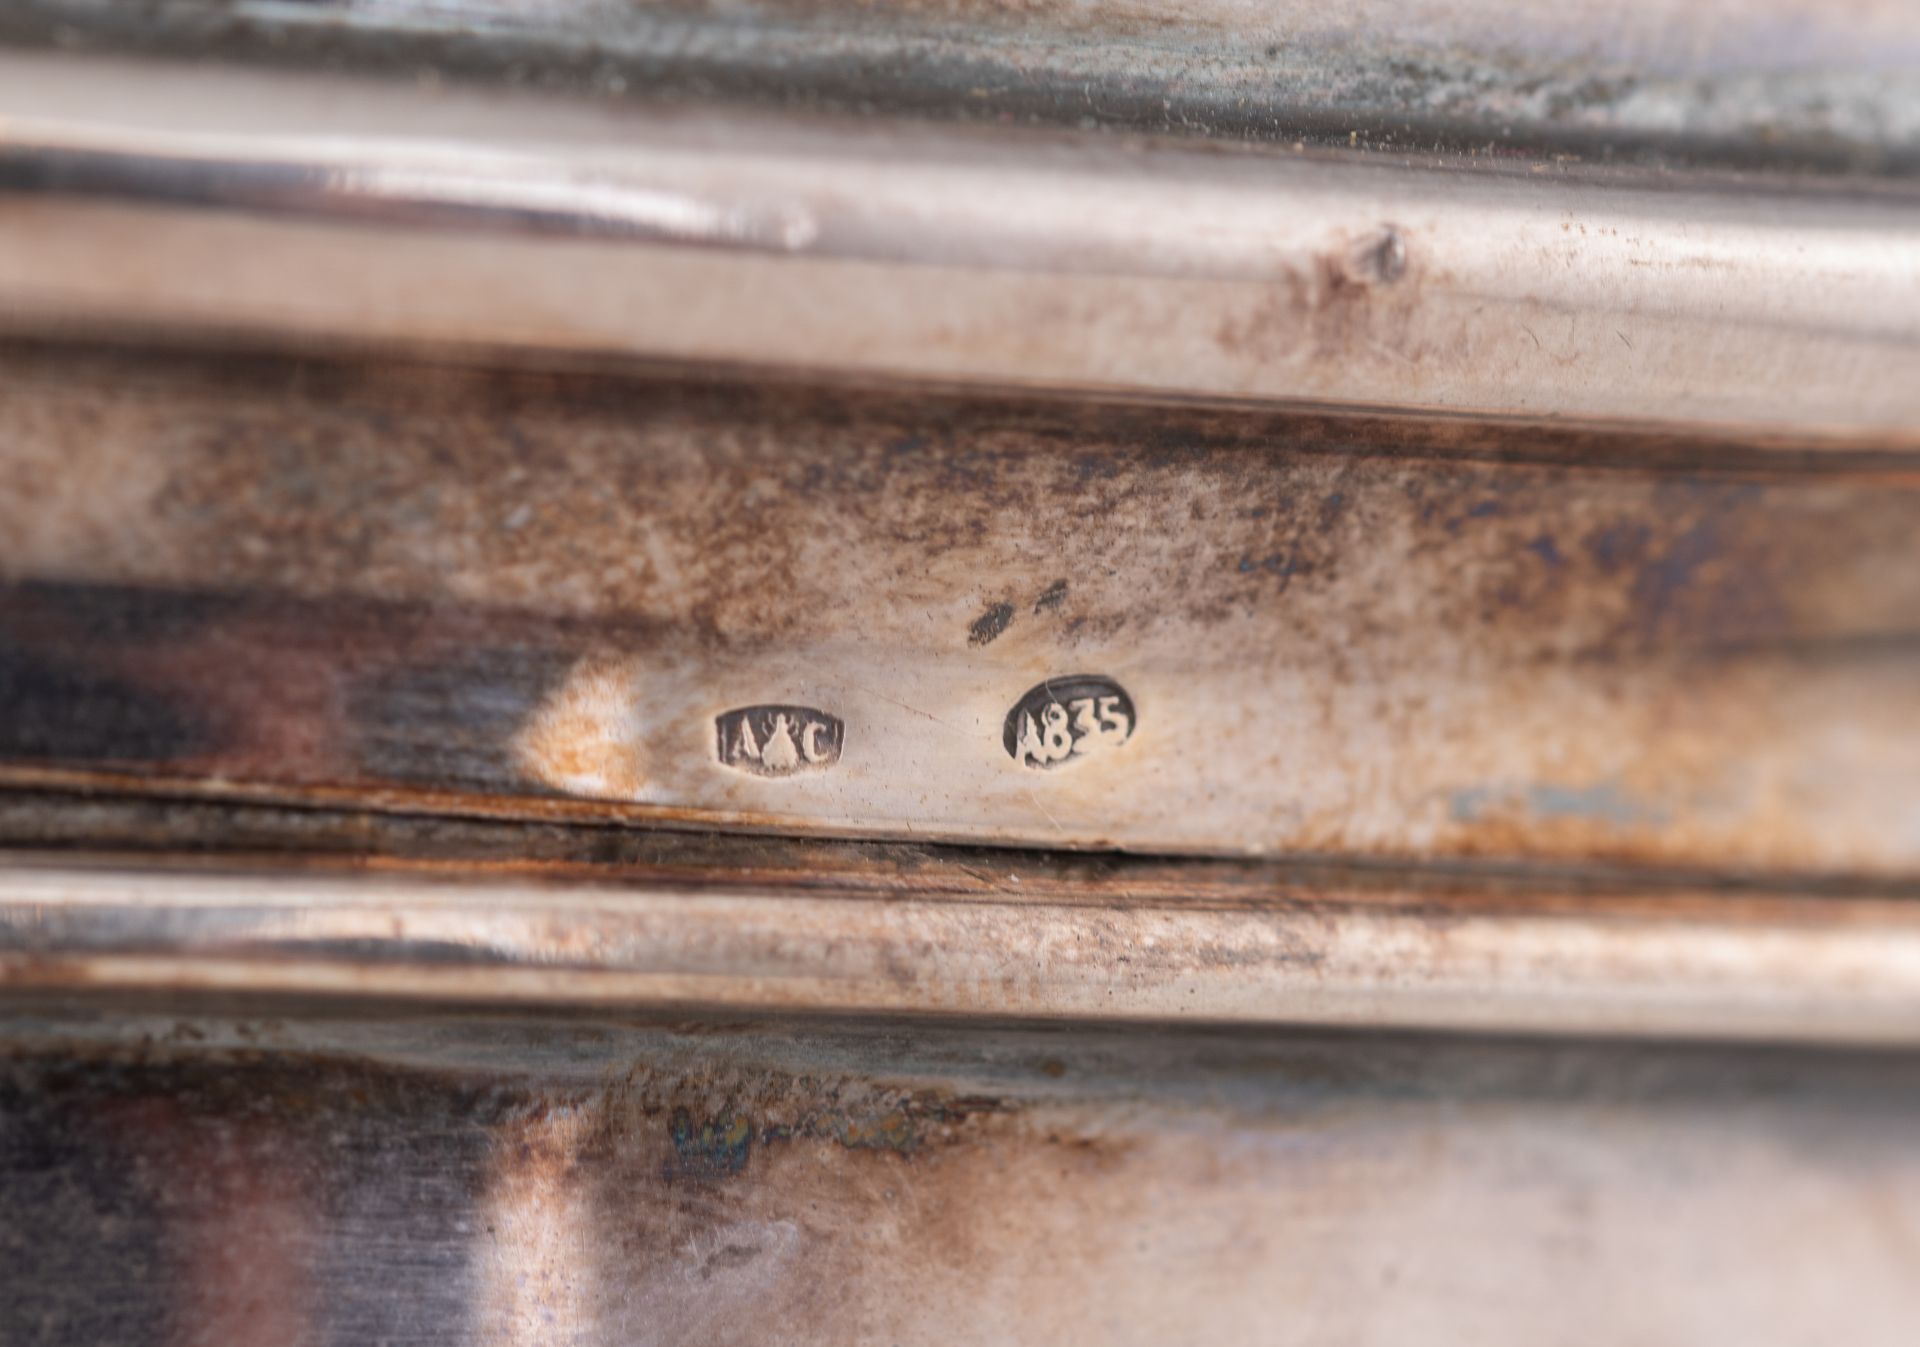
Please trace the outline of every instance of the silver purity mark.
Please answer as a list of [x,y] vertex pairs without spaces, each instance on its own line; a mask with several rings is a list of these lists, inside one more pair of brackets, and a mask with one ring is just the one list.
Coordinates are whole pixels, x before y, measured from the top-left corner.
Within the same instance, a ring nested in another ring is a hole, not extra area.
[[1077,675],[1050,679],[1028,691],[1009,712],[1002,737],[1007,753],[1020,765],[1032,768],[1051,769],[1120,747],[1131,737],[1138,716],[1128,693],[1110,678],[1094,675]]

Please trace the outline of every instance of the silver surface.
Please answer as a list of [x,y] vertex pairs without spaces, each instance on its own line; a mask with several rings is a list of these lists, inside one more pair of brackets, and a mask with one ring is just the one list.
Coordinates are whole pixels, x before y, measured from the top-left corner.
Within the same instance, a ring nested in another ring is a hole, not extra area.
[[[1158,852],[1628,863],[1750,875],[1911,877],[1919,867],[1920,459],[1729,442],[1023,400],[502,372],[427,365],[21,347],[0,353],[0,665],[21,709],[0,723],[0,782],[453,813]],[[747,770],[715,727],[747,707],[788,708],[794,765],[817,716],[841,722],[842,754],[801,772]],[[1037,766],[1017,710],[1044,741],[1050,716],[1084,749]]]
[[100,0],[19,0],[0,11],[0,39],[47,47],[382,73],[402,79],[552,88],[607,101],[690,96],[949,119],[1146,129],[1185,136],[1442,151],[1471,159],[1575,158],[1911,174],[1920,144],[1920,20],[1903,0],[1752,0],[1707,5],[1674,0],[1585,0],[1520,7],[1497,0],[1358,0],[1332,7],[1312,0],[1091,0],[1004,5],[985,0],[674,0],[637,6],[618,0],[306,0],[172,0],[158,7]]
[[80,1344],[538,1344],[1160,1344],[1170,1342],[1508,1345],[1908,1343],[1920,1322],[1912,1255],[1920,1220],[1920,1078],[1910,1057],[1326,1037],[923,1029],[806,1023],[644,1023],[630,1014],[556,1020],[445,1013],[396,1018],[95,1004],[77,1011],[14,1008],[0,1029],[0,1332],[11,1347]]
[[718,880],[695,892],[663,884],[550,885],[371,878],[21,866],[0,867],[0,981],[14,990],[329,997],[358,1002],[479,1003],[722,1012],[1349,1026],[1920,1045],[1920,908],[1898,899],[1716,896],[1675,886],[1566,898],[1545,882],[1519,896],[1438,901],[1410,891],[1349,884],[1248,884],[1225,902],[1177,893],[1129,898],[1122,889],[1023,885],[1011,866],[984,892],[838,892],[824,874],[816,892],[753,890]]
[[[1486,0],[1050,4],[352,0],[305,4],[22,0],[1,18],[0,189],[0,634],[0,1346],[839,1344],[1903,1344],[1920,1339],[1920,906],[1915,903],[1913,462],[1920,439],[1920,14],[1895,0],[1581,1],[1534,13]],[[1016,844],[1344,853],[1348,864],[1127,858],[925,846],[927,835]],[[891,844],[559,826],[540,818],[901,836]],[[876,385],[865,393],[660,381],[661,366]],[[619,386],[526,366],[653,372]],[[59,351],[75,336],[145,352]]]
[[104,60],[0,56],[0,314],[11,331],[191,332],[247,340],[659,358],[872,378],[1737,429],[1749,434],[1908,444],[1920,414],[1920,248],[1910,201],[1827,190],[1447,169],[908,128],[807,123],[738,112],[673,114],[550,99]]

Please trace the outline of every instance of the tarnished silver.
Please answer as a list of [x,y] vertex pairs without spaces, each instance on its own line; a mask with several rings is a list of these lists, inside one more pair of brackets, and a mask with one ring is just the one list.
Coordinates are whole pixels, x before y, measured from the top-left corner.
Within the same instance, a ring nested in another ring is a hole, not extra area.
[[290,1013],[282,1006],[209,1012],[176,1002],[71,1016],[15,1007],[0,1022],[0,1319],[10,1343],[412,1343],[430,1347],[915,1343],[1088,1347],[1272,1343],[1277,1325],[1312,1340],[1530,1347],[1544,1340],[1602,1343],[1627,1326],[1643,1341],[1794,1347],[1844,1329],[1849,1343],[1905,1347],[1920,1313],[1907,1236],[1920,1196],[1912,1139],[1920,1082],[1910,1056],[1706,1051],[1681,1046],[1159,1033],[813,1022],[670,1022],[620,1015]]
[[1270,1],[422,0],[23,0],[0,7],[0,1347],[762,1344],[1899,1344],[1920,1342],[1920,378],[1920,11],[1898,1]]
[[1746,0],[1732,8],[1677,0],[1575,0],[1545,8],[1487,0],[1351,0],[1334,8],[1314,0],[1092,0],[1005,5],[979,0],[880,5],[844,0],[684,0],[641,6],[610,0],[320,0],[171,0],[163,6],[129,6],[92,0],[16,0],[0,11],[0,38],[50,49],[249,61],[289,70],[322,66],[416,79],[564,90],[611,103],[667,95],[963,120],[1147,130],[1184,136],[1363,146],[1395,154],[1437,148],[1462,159],[1580,158],[1910,174],[1920,142],[1920,20],[1903,0]]

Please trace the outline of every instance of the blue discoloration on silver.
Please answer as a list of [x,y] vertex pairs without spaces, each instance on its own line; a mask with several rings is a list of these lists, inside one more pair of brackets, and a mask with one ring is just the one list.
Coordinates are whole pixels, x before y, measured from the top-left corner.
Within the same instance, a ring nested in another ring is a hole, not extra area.
[[1457,789],[1449,795],[1450,815],[1456,823],[1476,823],[1492,813],[1518,811],[1540,819],[1569,819],[1624,828],[1668,822],[1668,813],[1626,793],[1616,783],[1604,782],[1581,786],[1551,783],[1516,786],[1486,786]]

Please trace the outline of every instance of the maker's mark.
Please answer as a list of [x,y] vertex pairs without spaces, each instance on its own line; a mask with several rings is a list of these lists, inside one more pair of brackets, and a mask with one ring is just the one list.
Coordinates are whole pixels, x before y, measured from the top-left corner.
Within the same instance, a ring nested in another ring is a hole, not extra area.
[[839,760],[844,742],[844,724],[840,719],[813,708],[791,705],[762,705],[731,710],[715,718],[719,762],[729,767],[763,777],[785,777],[803,772],[823,770]]

